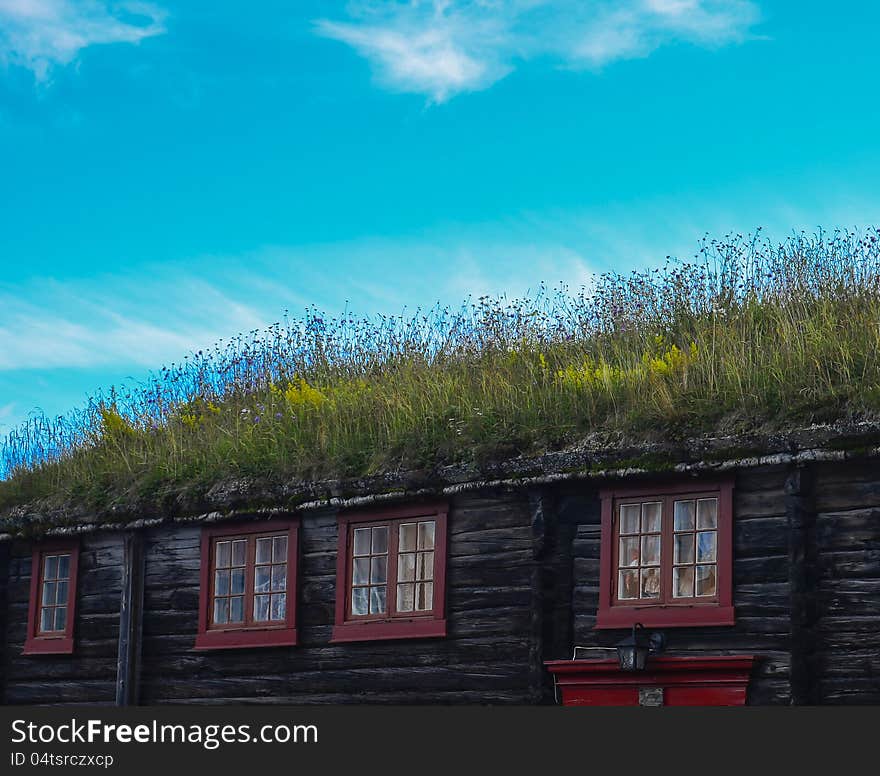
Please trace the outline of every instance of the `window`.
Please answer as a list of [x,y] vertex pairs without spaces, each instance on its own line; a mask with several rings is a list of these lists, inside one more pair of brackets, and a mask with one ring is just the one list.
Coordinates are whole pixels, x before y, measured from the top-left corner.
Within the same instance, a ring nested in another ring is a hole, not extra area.
[[710,483],[685,483],[663,487],[606,490],[602,492],[602,526],[600,600],[597,622],[598,628],[623,628],[639,622],[646,626],[733,625],[731,544],[732,502],[732,481]]
[[195,647],[199,649],[292,645],[296,643],[295,618],[297,541],[298,528],[296,521],[274,520],[203,529],[201,548],[201,575],[199,629]]
[[339,517],[336,620],[332,642],[378,639],[446,636],[445,605],[446,526],[447,509],[445,505],[415,505],[377,512],[348,513]]
[[32,565],[27,638],[23,649],[24,654],[71,654],[74,648],[73,637],[75,618],[76,592],[79,546],[77,541],[44,543],[35,549],[32,556]]

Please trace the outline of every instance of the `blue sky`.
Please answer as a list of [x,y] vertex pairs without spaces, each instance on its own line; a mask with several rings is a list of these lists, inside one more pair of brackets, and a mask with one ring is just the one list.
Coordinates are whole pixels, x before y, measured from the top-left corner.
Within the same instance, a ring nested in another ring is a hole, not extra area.
[[36,405],[52,415],[78,405],[92,389],[132,378],[239,331],[260,327],[313,303],[328,312],[398,312],[405,305],[460,302],[468,293],[523,293],[541,282],[585,283],[592,273],[661,263],[667,254],[689,257],[701,235],[762,228],[778,238],[798,228],[864,227],[879,222],[880,102],[877,97],[879,9],[865,2],[782,2],[770,0],[452,0],[428,2],[282,2],[51,0],[0,0],[0,432],[21,421]]

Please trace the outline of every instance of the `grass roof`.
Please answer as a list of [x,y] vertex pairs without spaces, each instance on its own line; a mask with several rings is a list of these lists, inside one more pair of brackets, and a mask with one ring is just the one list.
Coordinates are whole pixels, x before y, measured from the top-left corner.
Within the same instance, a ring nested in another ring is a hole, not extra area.
[[33,416],[0,445],[0,509],[41,498],[105,508],[121,497],[149,498],[178,490],[206,489],[222,478],[252,476],[269,480],[345,478],[463,463],[474,465],[559,449],[595,432],[624,435],[629,439],[681,439],[706,434],[765,431],[815,423],[880,417],[880,234],[874,229],[863,233],[799,234],[780,244],[756,236],[706,240],[692,262],[667,261],[663,266],[626,275],[602,274],[580,290],[542,288],[526,299],[480,297],[454,309],[440,306],[395,316],[329,318],[316,310],[237,337],[152,373],[144,383],[99,392],[83,407],[61,417]]

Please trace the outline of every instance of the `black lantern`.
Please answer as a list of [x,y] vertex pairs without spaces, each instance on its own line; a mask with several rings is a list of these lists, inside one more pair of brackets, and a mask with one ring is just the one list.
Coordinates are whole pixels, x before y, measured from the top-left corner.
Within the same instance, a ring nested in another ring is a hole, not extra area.
[[660,653],[665,647],[665,636],[661,633],[653,633],[648,635],[640,622],[633,625],[631,635],[624,639],[616,645],[620,667],[622,671],[641,671],[645,669],[649,652]]

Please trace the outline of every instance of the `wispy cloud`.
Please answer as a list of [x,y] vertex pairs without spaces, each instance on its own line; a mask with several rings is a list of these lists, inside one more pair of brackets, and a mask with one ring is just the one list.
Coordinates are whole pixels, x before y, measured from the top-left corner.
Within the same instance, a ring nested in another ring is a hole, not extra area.
[[160,7],[148,2],[96,0],[0,0],[0,64],[19,66],[31,70],[38,82],[49,79],[53,67],[69,64],[74,61],[82,50],[92,45],[118,43],[137,43],[145,38],[163,33],[166,14]]
[[570,68],[599,68],[615,61],[647,56],[665,43],[681,41],[711,48],[745,40],[760,17],[757,5],[749,0],[411,0],[407,2],[381,2],[358,0],[350,5],[349,16],[346,20],[320,19],[315,26],[321,35],[347,43],[373,64],[380,82],[394,90],[426,94],[434,102],[442,102],[459,93],[484,89],[502,78],[523,61],[544,56]]

